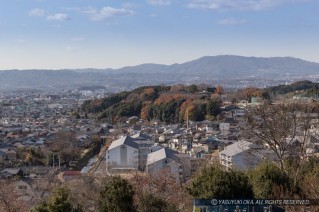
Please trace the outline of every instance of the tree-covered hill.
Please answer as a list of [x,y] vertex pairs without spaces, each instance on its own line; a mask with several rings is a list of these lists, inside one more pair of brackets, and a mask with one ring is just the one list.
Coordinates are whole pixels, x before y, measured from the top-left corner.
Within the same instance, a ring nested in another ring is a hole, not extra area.
[[[87,113],[97,113],[99,118],[105,118],[112,122],[116,121],[124,117],[137,116],[143,119],[150,120],[158,120],[170,123],[176,123],[185,121],[188,112],[189,120],[200,121],[206,119],[212,119],[220,113],[220,95],[222,91],[222,88],[217,89],[203,85],[199,86],[195,85],[188,86],[180,85],[176,85],[172,86],[147,86],[141,87],[127,93],[127,91],[115,94],[103,99],[85,101],[81,108]],[[204,90],[206,92],[199,92]]]
[[317,92],[319,87],[318,83],[315,83],[310,81],[304,80],[306,81],[301,81],[295,82],[291,84],[287,85],[280,85],[272,87],[266,89],[268,92],[276,95],[277,94],[287,94],[293,92],[298,92],[303,91],[309,93],[313,93]]
[[135,66],[130,66],[117,69],[80,69],[58,70],[0,70],[0,89],[5,90],[28,89],[60,90],[63,89],[73,89],[85,86],[104,86],[110,92],[116,91],[129,90],[142,86],[161,84],[169,85],[179,83],[189,84],[205,82],[206,83],[217,83],[222,82],[233,88],[261,85],[272,84],[287,80],[287,75],[291,79],[318,79],[319,63],[308,62],[297,58],[283,57],[262,58],[256,57],[246,57],[230,55],[222,55],[218,56],[207,56],[194,60],[179,64],[166,65],[160,64],[143,64]]

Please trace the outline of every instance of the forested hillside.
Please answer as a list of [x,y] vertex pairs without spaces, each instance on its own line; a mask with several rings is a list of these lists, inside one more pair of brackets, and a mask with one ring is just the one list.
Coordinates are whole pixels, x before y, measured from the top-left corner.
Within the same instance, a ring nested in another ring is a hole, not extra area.
[[153,86],[141,87],[130,92],[123,92],[115,94],[103,99],[86,101],[81,108],[88,113],[98,113],[99,119],[106,118],[111,121],[116,121],[123,117],[137,116],[143,119],[152,120],[156,119],[168,123],[176,123],[184,121],[188,110],[189,120],[200,121],[206,119],[212,119],[220,113],[220,96],[222,92],[222,88],[220,85],[216,88],[203,85],[198,86],[196,85],[187,86],[181,85],[176,85],[172,86]]
[[318,83],[315,83],[310,81],[304,80],[306,81],[301,81],[295,82],[291,84],[287,85],[280,85],[271,87],[266,89],[269,93],[276,94],[285,94],[293,92],[303,91],[308,93],[309,94],[317,94],[319,90],[319,86]]

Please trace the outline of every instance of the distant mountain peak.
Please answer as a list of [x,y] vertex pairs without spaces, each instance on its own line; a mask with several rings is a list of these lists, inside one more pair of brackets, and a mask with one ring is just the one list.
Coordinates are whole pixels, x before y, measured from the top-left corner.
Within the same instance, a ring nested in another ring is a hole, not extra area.
[[[0,71],[0,84],[2,88],[31,87],[52,87],[56,88],[69,87],[77,87],[91,85],[100,85],[112,90],[126,90],[145,85],[172,84],[182,83],[186,84],[193,83],[231,82],[235,86],[246,86],[245,82],[256,82],[261,79],[261,84],[278,80],[291,82],[293,80],[307,79],[319,76],[319,64],[292,57],[249,57],[233,55],[219,55],[215,56],[206,56],[187,62],[179,64],[166,65],[149,63],[142,64],[135,66],[128,66],[118,69],[81,69],[51,70],[20,70]],[[244,81],[239,83],[239,79]]]

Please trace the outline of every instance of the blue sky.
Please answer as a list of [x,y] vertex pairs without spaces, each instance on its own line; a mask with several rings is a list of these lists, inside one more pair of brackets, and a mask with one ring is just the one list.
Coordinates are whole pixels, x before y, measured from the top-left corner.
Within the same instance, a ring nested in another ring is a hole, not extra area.
[[0,4],[0,69],[32,69],[95,68],[114,68],[145,63],[156,63],[167,64],[180,63],[210,55],[223,55],[227,54],[236,55],[265,57],[280,56],[292,56],[319,63],[319,0],[141,0],[137,1],[105,0],[2,0]]

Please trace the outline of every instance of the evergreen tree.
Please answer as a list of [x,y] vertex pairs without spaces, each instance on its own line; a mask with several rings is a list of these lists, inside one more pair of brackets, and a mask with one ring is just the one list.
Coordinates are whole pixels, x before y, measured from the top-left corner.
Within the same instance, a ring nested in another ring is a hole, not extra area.
[[52,195],[49,199],[48,202],[44,202],[32,210],[32,212],[82,212],[82,210],[80,206],[74,207],[70,201],[70,194],[68,189],[64,187],[60,187],[55,190]]
[[273,164],[266,162],[259,165],[254,169],[249,171],[248,176],[249,174],[249,180],[252,186],[255,198],[284,198],[280,195],[283,195],[289,191],[292,186],[292,182],[290,178],[286,175],[286,173],[281,171],[279,167],[274,164]]
[[138,212],[150,212],[148,211],[157,212],[176,212],[178,211],[175,205],[169,203],[151,194],[147,195],[146,195],[140,203],[138,207]]
[[195,198],[209,199],[216,198],[249,198],[253,197],[253,194],[251,186],[249,183],[248,178],[243,172],[237,171],[227,171],[223,169],[220,165],[216,164],[217,165],[210,166],[203,169],[192,181],[191,185],[188,189],[189,193]]
[[188,89],[190,93],[193,93],[198,92],[198,88],[197,85],[193,84],[189,86]]
[[207,114],[212,116],[216,116],[221,113],[220,103],[216,101],[210,100],[209,100],[206,105],[206,112]]
[[134,192],[132,187],[128,181],[119,177],[114,177],[110,182],[106,183],[104,187],[100,193],[99,204],[99,211],[102,212],[119,212],[126,211],[124,212],[134,211],[133,198]]

